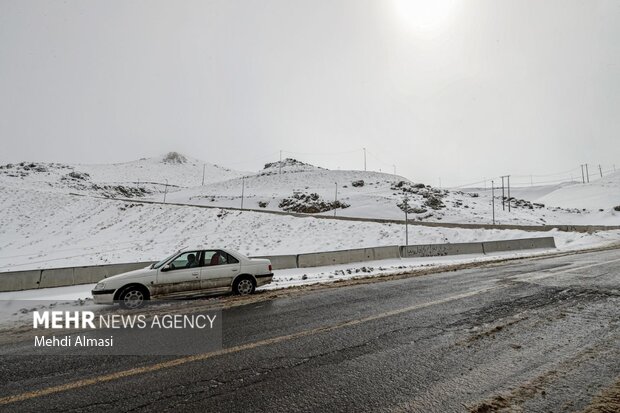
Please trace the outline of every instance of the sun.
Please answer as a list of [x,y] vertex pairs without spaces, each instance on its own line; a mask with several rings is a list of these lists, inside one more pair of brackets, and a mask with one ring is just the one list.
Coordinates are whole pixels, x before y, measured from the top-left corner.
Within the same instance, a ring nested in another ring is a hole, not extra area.
[[454,14],[459,1],[457,0],[392,0],[394,4],[396,14],[407,27],[420,31],[432,31],[440,29],[446,26],[449,22]]

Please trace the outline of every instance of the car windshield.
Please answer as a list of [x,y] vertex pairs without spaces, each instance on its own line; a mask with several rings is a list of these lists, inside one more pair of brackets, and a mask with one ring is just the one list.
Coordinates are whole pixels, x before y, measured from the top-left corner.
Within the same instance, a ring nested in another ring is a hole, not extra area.
[[178,254],[176,253],[173,254],[158,262],[153,265],[152,268],[156,269],[160,267],[166,263],[166,262]]

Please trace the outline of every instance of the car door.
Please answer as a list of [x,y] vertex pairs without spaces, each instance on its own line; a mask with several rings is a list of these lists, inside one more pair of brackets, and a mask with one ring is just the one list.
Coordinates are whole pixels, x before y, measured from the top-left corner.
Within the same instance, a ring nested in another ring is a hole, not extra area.
[[200,267],[201,251],[187,251],[180,254],[169,263],[160,268],[157,277],[157,281],[153,286],[153,295],[167,295],[171,294],[195,291],[201,289]]
[[203,253],[203,261],[204,265],[201,268],[201,288],[205,290],[217,289],[217,290],[230,288],[233,280],[240,272],[241,266],[238,260],[224,251],[218,250],[205,250]]

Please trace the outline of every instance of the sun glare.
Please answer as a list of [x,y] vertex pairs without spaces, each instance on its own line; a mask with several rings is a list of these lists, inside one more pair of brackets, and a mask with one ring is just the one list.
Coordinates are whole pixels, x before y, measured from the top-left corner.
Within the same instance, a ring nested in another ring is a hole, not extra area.
[[406,26],[410,28],[421,31],[431,31],[443,28],[450,20],[454,13],[458,0],[393,0],[396,13]]

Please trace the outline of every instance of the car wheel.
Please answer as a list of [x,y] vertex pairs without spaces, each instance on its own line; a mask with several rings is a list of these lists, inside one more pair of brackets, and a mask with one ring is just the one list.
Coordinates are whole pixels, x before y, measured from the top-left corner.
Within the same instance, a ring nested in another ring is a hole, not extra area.
[[253,280],[246,276],[236,280],[233,286],[233,290],[235,294],[242,295],[249,295],[253,293],[255,289],[255,285]]
[[127,309],[136,309],[142,307],[148,299],[147,295],[142,288],[135,286],[131,286],[122,291],[119,297],[121,307]]

